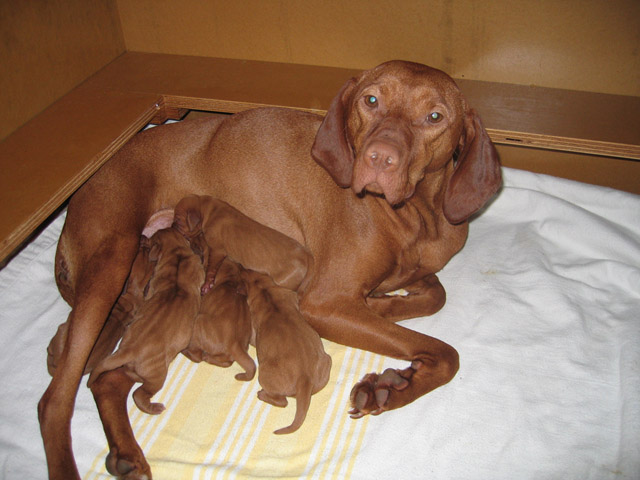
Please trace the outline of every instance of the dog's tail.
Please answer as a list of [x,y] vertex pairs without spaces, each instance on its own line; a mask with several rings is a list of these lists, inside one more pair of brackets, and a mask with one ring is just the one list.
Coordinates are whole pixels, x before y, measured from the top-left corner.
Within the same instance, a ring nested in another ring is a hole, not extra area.
[[293,421],[291,425],[277,430],[274,433],[279,435],[292,433],[299,429],[306,417],[310,404],[312,392],[312,385],[309,378],[305,377],[300,379],[297,384],[296,401],[296,413]]

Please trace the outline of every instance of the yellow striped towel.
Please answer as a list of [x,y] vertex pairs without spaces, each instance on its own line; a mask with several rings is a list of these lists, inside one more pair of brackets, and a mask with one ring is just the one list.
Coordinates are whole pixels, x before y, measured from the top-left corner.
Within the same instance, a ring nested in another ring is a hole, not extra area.
[[[257,392],[260,388],[257,378],[249,382],[235,381],[234,375],[242,370],[236,364],[226,370],[203,363],[196,365],[180,354],[172,364],[164,387],[153,399],[164,403],[167,408],[161,415],[152,416],[141,413],[130,400],[129,412],[135,435],[149,462],[156,480],[191,480],[273,478],[348,478],[368,424],[368,417],[353,422],[347,415],[350,389],[365,373],[381,370],[385,357],[323,341],[325,349],[332,358],[333,363],[330,381],[324,389],[313,396],[308,415],[301,429],[293,434],[278,436],[271,433],[276,429],[291,424],[295,411],[295,401],[291,401],[284,410],[257,400]],[[95,459],[85,480],[109,479],[104,467],[105,450]],[[255,359],[255,349],[249,352]]]

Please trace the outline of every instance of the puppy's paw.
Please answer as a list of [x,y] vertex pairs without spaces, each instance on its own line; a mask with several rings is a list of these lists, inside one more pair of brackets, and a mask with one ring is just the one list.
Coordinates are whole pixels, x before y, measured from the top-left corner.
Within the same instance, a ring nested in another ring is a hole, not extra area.
[[201,287],[201,292],[200,290],[201,296],[202,296],[206,295],[212,288],[214,284],[214,280],[208,281],[209,280],[205,280],[205,282]]
[[270,394],[264,391],[264,389],[259,391],[257,395],[259,399],[274,406],[282,408],[286,407],[288,405],[288,401],[285,396],[276,394]]

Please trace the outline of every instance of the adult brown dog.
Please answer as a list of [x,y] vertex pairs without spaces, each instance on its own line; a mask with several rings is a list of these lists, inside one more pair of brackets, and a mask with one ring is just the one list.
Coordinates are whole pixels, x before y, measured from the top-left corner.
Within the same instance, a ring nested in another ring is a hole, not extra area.
[[259,399],[278,407],[284,407],[288,405],[287,397],[296,397],[296,413],[293,421],[289,426],[276,430],[274,434],[285,434],[292,433],[299,429],[306,417],[310,404],[311,396],[321,390],[328,382],[332,363],[331,358],[325,353],[320,337],[310,326],[299,311],[297,294],[292,290],[276,285],[270,276],[246,269],[241,275],[246,284],[251,320],[255,334],[255,344],[259,365],[258,379],[262,389],[258,393]]
[[[353,387],[356,414],[394,409],[407,404],[451,380],[460,366],[456,349],[436,339],[399,326],[394,321],[433,313],[443,306],[446,293],[435,275],[464,244],[468,230],[467,219],[484,205],[502,184],[498,157],[476,113],[471,110],[452,79],[440,71],[418,64],[393,60],[349,80],[333,100],[326,117],[283,109],[255,109],[224,119],[207,119],[159,127],[140,134],[123,148],[71,198],[56,257],[56,278],[62,295],[72,306],[67,342],[51,382],[39,404],[39,416],[51,479],[78,478],[72,451],[70,425],[76,391],[89,353],[128,275],[144,225],[155,212],[174,205],[187,194],[207,194],[226,201],[250,217],[293,238],[309,249],[315,259],[300,299],[300,309],[314,329],[325,339],[409,361],[411,366],[379,381],[375,374]],[[404,297],[384,295],[403,286],[410,294]],[[396,377],[408,379],[408,386]]]

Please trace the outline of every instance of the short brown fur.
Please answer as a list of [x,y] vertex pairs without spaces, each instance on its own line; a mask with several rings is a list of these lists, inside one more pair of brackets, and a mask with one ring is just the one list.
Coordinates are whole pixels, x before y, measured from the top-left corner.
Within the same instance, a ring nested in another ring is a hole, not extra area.
[[[147,221],[156,211],[173,207],[188,194],[209,195],[221,199],[254,220],[298,241],[313,255],[313,265],[306,274],[299,308],[311,326],[325,339],[408,361],[409,368],[385,375],[379,386],[376,373],[354,387],[354,416],[399,408],[452,380],[460,365],[456,350],[442,341],[395,324],[398,320],[431,314],[443,307],[446,293],[435,275],[463,245],[467,237],[467,219],[495,193],[501,185],[499,159],[478,118],[450,77],[438,70],[410,62],[392,61],[367,71],[348,81],[333,101],[325,118],[293,110],[265,108],[243,112],[224,119],[217,118],[182,122],[145,131],[128,143],[71,198],[56,257],[57,279],[60,290],[71,304],[68,338],[50,384],[39,403],[40,424],[51,479],[79,478],[72,451],[70,425],[76,391],[88,358],[109,313],[121,291],[138,248],[138,239]],[[105,429],[127,432],[119,413]],[[132,449],[126,453],[129,463],[147,463]],[[400,298],[385,294],[404,287],[410,295]],[[119,436],[123,443],[135,444],[135,440]],[[117,444],[113,455],[125,455]]]

